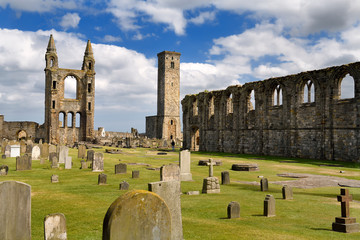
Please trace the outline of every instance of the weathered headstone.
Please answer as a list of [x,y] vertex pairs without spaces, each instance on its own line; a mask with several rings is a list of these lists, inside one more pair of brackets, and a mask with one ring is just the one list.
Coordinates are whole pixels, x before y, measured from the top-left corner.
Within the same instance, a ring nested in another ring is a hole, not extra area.
[[79,145],[78,148],[78,158],[83,159],[85,159],[86,155],[86,146],[84,145]]
[[9,145],[7,145],[5,146],[4,155],[6,155],[6,157],[10,157],[11,155],[11,146]]
[[17,157],[21,155],[20,152],[20,145],[13,145],[9,146],[11,147],[10,153],[10,157]]
[[276,216],[275,211],[275,198],[271,195],[266,195],[266,197],[264,201],[264,216],[269,217],[271,217]]
[[220,193],[220,186],[219,181],[217,177],[210,177],[203,179],[203,184],[202,193]]
[[21,182],[13,181],[5,181],[0,183],[0,226],[0,239],[5,240],[16,240],[14,239],[31,240],[31,189],[30,185]]
[[230,178],[229,173],[228,171],[225,171],[221,172],[222,185],[225,185],[230,184]]
[[181,210],[181,201],[180,196],[181,192],[180,181],[162,181],[158,182],[153,182],[148,184],[148,190],[157,194],[164,199],[169,208],[170,212],[172,225],[171,226],[171,235],[172,235],[171,239],[183,239],[182,219]]
[[44,143],[43,145],[42,143],[41,154],[41,158],[46,159],[50,158],[49,157],[49,147],[48,143]]
[[180,181],[180,169],[178,165],[174,164],[171,164],[167,165],[163,165],[160,169],[160,181],[172,181],[170,180]]
[[93,150],[88,150],[87,153],[87,161],[88,161],[92,162],[94,158],[95,151]]
[[103,240],[130,240],[128,239],[137,240],[159,240],[157,239],[166,240],[171,240],[171,217],[169,209],[167,205],[163,199],[154,193],[142,190],[135,190],[127,193],[121,196],[114,201],[109,208],[105,216],[103,223]]
[[52,175],[51,178],[51,182],[54,183],[58,183],[59,181],[59,176],[57,175]]
[[233,201],[229,203],[227,209],[227,215],[229,219],[236,218],[240,218],[240,204],[238,203],[239,202]]
[[127,170],[127,164],[123,163],[118,163],[120,164],[116,164],[115,167],[115,174],[126,174]]
[[287,185],[284,185],[282,189],[282,193],[283,199],[288,200],[292,200],[293,198],[293,192],[291,187]]
[[0,175],[7,175],[8,173],[9,167],[6,165],[1,165],[0,168]]
[[121,182],[119,185],[119,189],[122,190],[128,190],[129,188],[129,183],[125,181]]
[[92,171],[95,172],[100,172],[104,170],[104,166],[103,153],[97,152],[95,153],[94,154],[94,155],[92,163]]
[[67,155],[65,162],[65,169],[71,169],[72,167],[72,157],[68,156]]
[[39,160],[40,158],[40,150],[39,146],[34,146],[32,149],[31,156],[33,161],[34,160]]
[[102,173],[98,175],[98,185],[105,185],[107,182],[107,175]]
[[29,170],[33,169],[32,168],[32,163],[31,156],[27,154],[25,154],[25,155],[17,157],[16,158],[16,171]]
[[87,162],[83,160],[81,160],[81,165],[80,169],[87,169]]
[[56,153],[57,151],[57,147],[54,145],[49,145],[49,154],[52,153]]
[[26,144],[26,149],[25,153],[31,155],[32,153],[32,151],[33,145],[31,144],[27,145]]
[[20,153],[22,154],[26,153],[26,144],[24,140],[21,140],[20,143]]
[[261,191],[268,191],[268,179],[266,178],[262,178],[260,181],[260,185]]
[[58,151],[59,163],[65,163],[67,156],[68,158],[68,154],[69,148],[66,146],[61,146],[63,145],[59,146],[58,147]]
[[49,153],[49,161],[51,162],[54,156],[55,157],[58,159],[58,154],[56,152],[53,152]]
[[339,190],[341,195],[337,196],[337,200],[342,203],[341,204],[341,217],[337,217],[335,218],[335,222],[332,223],[332,230],[334,231],[348,233],[359,232],[359,223],[356,223],[356,218],[352,217],[350,217],[350,201],[352,201],[352,197],[349,193],[349,190],[343,188]]
[[192,175],[190,169],[191,158],[190,157],[190,151],[188,150],[181,150],[179,154],[179,159],[180,173],[180,177],[181,181],[192,181]]
[[58,159],[56,155],[54,155],[53,157],[52,155],[51,162],[51,167],[54,168],[58,168],[59,166]]
[[140,172],[139,170],[133,170],[132,173],[132,178],[139,178]]
[[45,217],[44,222],[44,239],[47,240],[67,240],[66,220],[64,214],[60,213],[56,213],[54,214],[50,214]]

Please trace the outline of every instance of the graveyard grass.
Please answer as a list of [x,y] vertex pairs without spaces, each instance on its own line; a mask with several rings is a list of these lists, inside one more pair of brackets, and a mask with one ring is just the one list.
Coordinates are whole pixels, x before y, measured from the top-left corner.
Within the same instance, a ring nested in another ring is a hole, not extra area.
[[[191,170],[194,182],[182,182],[181,187],[183,192],[198,190],[201,194],[203,179],[208,176],[208,166],[197,166],[198,160],[211,158],[222,161],[222,166],[214,166],[214,176],[221,178],[221,171],[230,171],[231,185],[221,185],[221,194],[181,195],[183,229],[184,239],[188,240],[193,239],[337,239],[360,239],[360,233],[345,234],[332,231],[331,225],[335,218],[341,216],[340,204],[335,197],[340,194],[340,187],[332,187],[308,189],[293,188],[294,200],[283,200],[281,192],[282,186],[269,183],[269,192],[260,192],[260,186],[242,184],[236,181],[259,182],[259,175],[266,177],[271,181],[282,180],[295,180],[279,177],[275,174],[288,172],[297,173],[307,173],[338,176],[360,180],[360,171],[359,164],[354,163],[332,162],[304,159],[294,159],[258,156],[217,153],[191,153]],[[50,161],[40,166],[40,161],[34,160],[30,171],[15,171],[15,158],[1,159],[1,164],[9,165],[9,172],[7,176],[0,176],[1,181],[12,180],[20,181],[31,185],[32,217],[32,239],[43,239],[44,228],[43,223],[45,216],[52,213],[63,213],[66,219],[68,238],[81,240],[92,239],[101,239],[103,219],[108,208],[115,199],[126,192],[119,189],[119,183],[125,180],[130,184],[130,190],[139,189],[148,190],[148,182],[155,182],[160,180],[159,171],[148,170],[142,165],[128,165],[126,174],[114,174],[114,165],[120,163],[145,163],[157,168],[165,164],[178,163],[178,152],[170,152],[166,155],[157,155],[158,150],[146,149],[122,149],[122,154],[112,154],[104,153],[104,172],[107,176],[107,185],[97,185],[99,173],[93,172],[89,169],[80,169],[80,161],[77,157],[77,149],[70,149],[69,154],[73,159],[73,166],[71,170],[65,170],[63,164],[57,169],[52,169]],[[360,190],[360,188],[349,188],[354,200],[350,205],[350,217],[356,217],[360,223]],[[276,202],[276,216],[269,218],[263,216],[263,204],[266,194],[274,195]],[[236,172],[230,170],[233,163],[255,163],[259,165],[260,171],[252,172]],[[232,200],[240,203],[240,219],[227,219],[227,206]],[[131,170],[140,170],[140,179],[131,178]],[[53,174],[59,175],[59,183],[51,183],[50,179]],[[340,164],[344,167],[336,167],[318,166],[322,164]],[[104,148],[93,150],[104,152]],[[346,172],[339,173],[340,169]]]

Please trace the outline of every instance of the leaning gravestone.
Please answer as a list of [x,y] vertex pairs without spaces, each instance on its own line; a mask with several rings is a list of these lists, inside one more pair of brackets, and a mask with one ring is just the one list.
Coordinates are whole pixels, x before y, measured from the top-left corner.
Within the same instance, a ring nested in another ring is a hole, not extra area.
[[293,192],[291,187],[287,185],[284,185],[282,189],[282,193],[283,199],[288,200],[292,200],[293,198]]
[[92,163],[92,171],[95,172],[100,172],[104,170],[103,153],[97,152],[95,153],[94,154],[94,155]]
[[227,209],[227,214],[229,219],[236,218],[240,218],[240,206],[238,202],[234,201],[233,201],[229,203]]
[[180,181],[180,169],[178,165],[174,164],[171,164],[167,165],[163,165],[160,169],[160,181],[172,181],[170,180]]
[[98,185],[106,185],[107,181],[107,175],[102,173],[98,175]]
[[266,178],[262,178],[260,181],[260,185],[261,191],[268,191],[268,179]]
[[127,164],[123,163],[118,163],[120,164],[116,164],[115,167],[115,174],[126,174],[127,170]]
[[275,197],[274,199],[273,195],[266,195],[266,197],[264,201],[264,216],[269,217],[271,217],[276,216],[275,211]]
[[32,163],[31,156],[26,154],[25,155],[18,157],[16,157],[16,171],[29,170],[33,169],[32,168]]
[[31,240],[31,186],[27,184],[21,182],[13,181],[5,181],[0,183],[0,239],[5,240],[14,240],[18,239],[25,240]]
[[148,190],[157,194],[164,199],[169,208],[171,217],[171,235],[172,235],[171,239],[183,239],[182,219],[181,210],[181,201],[180,196],[181,192],[180,181],[162,181],[158,182],[153,182],[148,184]]
[[85,159],[86,155],[86,146],[84,145],[79,145],[78,148],[78,158],[83,159]]
[[65,162],[65,169],[71,169],[72,167],[72,157],[68,156],[67,155]]
[[182,150],[184,151],[180,151],[179,156],[180,175],[181,182],[182,181],[192,181],[192,175],[190,169],[190,162],[191,164],[190,155],[190,151],[188,150]]
[[225,171],[221,172],[222,185],[225,185],[230,184],[230,178],[229,173],[228,171]]
[[39,160],[40,158],[40,154],[41,152],[39,146],[34,146],[32,149],[31,156],[33,161],[34,160]]
[[54,214],[50,214],[45,217],[44,222],[44,239],[47,240],[67,240],[66,221],[64,214],[60,213],[56,213]]
[[20,152],[20,145],[13,145],[9,146],[11,147],[10,153],[10,157],[17,157],[21,155]]
[[154,193],[142,190],[136,190],[124,194],[115,200],[108,209],[103,222],[103,240],[145,240],[171,240],[171,217],[169,209],[167,205],[163,199]]
[[68,156],[69,148],[65,146],[59,146],[58,149],[59,159],[59,163],[65,163],[66,159]]
[[7,175],[8,173],[9,167],[6,165],[1,165],[0,168],[0,176],[3,175]]

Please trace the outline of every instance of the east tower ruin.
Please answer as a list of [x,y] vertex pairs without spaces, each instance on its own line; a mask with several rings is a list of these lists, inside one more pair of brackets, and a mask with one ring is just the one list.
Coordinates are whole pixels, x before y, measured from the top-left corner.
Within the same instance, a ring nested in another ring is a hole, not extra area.
[[[45,56],[46,63],[45,74],[45,112],[44,135],[45,141],[54,144],[72,144],[81,141],[92,141],[94,136],[94,111],[95,89],[95,61],[90,40],[87,43],[81,70],[58,68],[58,59],[54,39],[51,34]],[[76,98],[65,98],[65,83],[71,79],[75,79],[76,83]]]

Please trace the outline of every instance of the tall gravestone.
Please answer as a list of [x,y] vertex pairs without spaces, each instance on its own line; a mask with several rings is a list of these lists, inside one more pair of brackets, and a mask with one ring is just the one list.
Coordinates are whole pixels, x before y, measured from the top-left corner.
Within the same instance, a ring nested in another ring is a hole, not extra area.
[[71,169],[72,167],[72,157],[68,156],[67,155],[65,162],[65,169]]
[[5,240],[13,240],[17,239],[26,240],[31,240],[31,186],[27,184],[21,182],[13,181],[5,181],[0,183],[0,239]]
[[79,145],[78,148],[78,158],[83,159],[85,159],[86,155],[86,146],[84,145]]
[[92,163],[92,171],[95,172],[100,172],[104,170],[104,164],[103,153],[97,152],[95,153],[94,154],[94,155]]
[[58,168],[59,166],[58,159],[56,155],[56,154],[52,156],[51,157],[51,167],[54,168]]
[[191,158],[190,157],[190,151],[188,150],[181,150],[179,154],[179,159],[180,173],[180,177],[181,181],[192,181],[192,175],[190,169]]
[[157,194],[164,199],[169,208],[171,217],[171,239],[174,240],[179,239],[183,239],[182,219],[181,210],[181,203],[180,196],[181,192],[180,181],[162,181],[158,182],[153,182],[148,184],[148,190]]
[[264,216],[268,217],[272,217],[276,216],[275,211],[275,197],[274,199],[273,195],[266,195],[266,197],[264,201]]
[[236,218],[240,218],[240,204],[238,202],[234,201],[233,201],[229,203],[227,209],[227,214],[229,219]]
[[33,169],[32,168],[32,163],[31,156],[27,154],[24,155],[19,157],[16,157],[16,171],[29,170]]
[[260,181],[260,187],[261,191],[268,191],[268,179],[266,178],[262,178]]
[[167,165],[163,165],[160,169],[160,181],[172,181],[170,180],[180,181],[180,169],[178,165],[174,164],[171,164]]
[[47,240],[67,240],[66,220],[64,214],[60,213],[56,213],[54,214],[50,214],[45,217],[44,222],[44,239]]
[[225,185],[230,184],[230,178],[229,173],[228,171],[225,171],[221,172],[222,185]]
[[59,163],[65,163],[66,159],[68,156],[69,148],[66,146],[61,146],[63,145],[59,146],[58,147],[58,157]]
[[118,163],[120,164],[116,164],[115,167],[115,174],[126,174],[127,170],[127,164],[123,163]]
[[49,147],[48,143],[44,143],[43,145],[42,143],[41,154],[41,158],[46,159],[50,158],[49,157]]
[[128,239],[137,240],[171,240],[171,217],[169,209],[167,205],[163,199],[154,193],[142,190],[133,190],[135,191],[128,192],[116,199],[109,208],[105,216],[103,223],[103,240],[130,240]]
[[38,146],[33,146],[31,154],[32,160],[39,160],[40,158],[41,150],[40,152],[40,147]]

